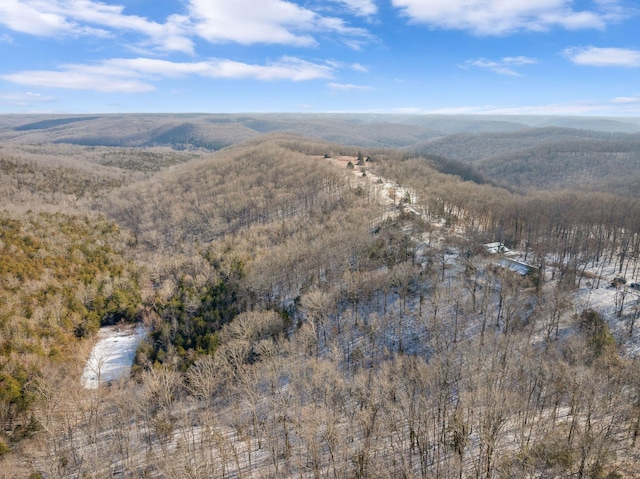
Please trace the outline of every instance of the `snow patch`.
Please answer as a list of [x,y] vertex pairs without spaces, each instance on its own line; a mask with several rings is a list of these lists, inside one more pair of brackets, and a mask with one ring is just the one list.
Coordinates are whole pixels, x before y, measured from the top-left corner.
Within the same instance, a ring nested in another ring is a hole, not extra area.
[[98,334],[99,339],[92,351],[83,372],[81,380],[84,387],[88,389],[96,389],[100,384],[118,379],[129,374],[133,363],[137,347],[147,333],[147,329],[141,326],[133,328],[124,328],[116,326],[108,326],[101,329]]

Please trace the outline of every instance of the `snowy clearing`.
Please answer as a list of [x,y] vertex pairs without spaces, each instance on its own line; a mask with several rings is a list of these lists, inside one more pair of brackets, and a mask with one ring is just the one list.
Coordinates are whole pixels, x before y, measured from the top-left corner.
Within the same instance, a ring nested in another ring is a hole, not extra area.
[[84,387],[88,389],[96,389],[100,384],[117,379],[129,374],[135,355],[136,350],[140,342],[145,336],[147,332],[146,328],[139,326],[132,328],[124,328],[117,326],[109,326],[101,329],[98,334],[98,341],[94,347],[84,369],[81,380]]

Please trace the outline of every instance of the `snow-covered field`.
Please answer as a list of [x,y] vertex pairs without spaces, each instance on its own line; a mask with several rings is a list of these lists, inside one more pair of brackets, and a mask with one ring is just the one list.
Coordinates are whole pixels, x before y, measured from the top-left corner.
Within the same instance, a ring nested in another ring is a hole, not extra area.
[[88,389],[96,389],[100,384],[117,379],[129,374],[134,358],[136,350],[140,342],[145,336],[147,331],[144,327],[124,328],[117,326],[109,326],[101,329],[98,334],[98,339],[85,366],[81,380],[84,387]]

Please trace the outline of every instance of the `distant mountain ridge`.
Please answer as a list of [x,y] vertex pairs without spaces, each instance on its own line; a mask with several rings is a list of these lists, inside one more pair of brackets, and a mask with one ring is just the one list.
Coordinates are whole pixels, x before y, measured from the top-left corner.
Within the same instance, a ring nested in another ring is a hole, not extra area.
[[[544,128],[562,128],[567,136],[579,129],[605,133],[640,133],[640,119],[628,119],[560,117],[420,115],[298,114],[122,114],[106,115],[12,115],[0,117],[0,140],[22,143],[66,143],[90,146],[111,146],[130,147],[169,146],[177,149],[198,148],[215,150],[251,139],[268,132],[288,132],[342,144],[372,148],[422,148],[426,146],[430,149],[452,135],[485,135],[514,134],[522,141],[522,131]],[[430,151],[445,156],[451,156],[445,151]],[[465,137],[455,137],[454,141],[458,142]]]
[[419,155],[432,159],[434,166],[443,172],[452,173],[479,183],[489,182],[517,189],[555,189],[564,187],[587,188],[599,191],[616,191],[625,195],[638,196],[640,181],[640,118],[622,118],[523,116],[312,114],[129,114],[107,115],[20,115],[0,116],[0,141],[24,144],[67,144],[97,147],[143,148],[166,147],[176,150],[216,151],[270,134],[293,134],[301,137],[369,150],[404,149],[408,155]]

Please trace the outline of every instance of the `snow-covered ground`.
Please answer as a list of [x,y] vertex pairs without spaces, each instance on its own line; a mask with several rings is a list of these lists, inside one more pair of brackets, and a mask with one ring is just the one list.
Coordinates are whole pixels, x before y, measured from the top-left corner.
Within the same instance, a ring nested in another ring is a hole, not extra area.
[[[600,313],[608,323],[614,336],[621,347],[622,352],[629,357],[640,357],[640,336],[638,332],[638,327],[634,328],[634,334],[629,336],[629,325],[632,318],[640,306],[640,295],[638,290],[630,287],[631,283],[635,283],[639,280],[631,275],[626,277],[627,283],[615,287],[611,284],[619,275],[615,264],[606,264],[599,272],[597,267],[587,268],[586,272],[591,274],[593,278],[582,282],[581,288],[574,295],[574,303],[577,314],[584,309],[592,309]],[[599,282],[597,276],[601,277]]]
[[[575,317],[586,309],[592,309],[600,313],[608,324],[620,348],[622,354],[629,357],[640,357],[640,287],[634,286],[640,283],[640,270],[636,263],[628,272],[629,264],[622,275],[626,278],[627,283],[613,287],[612,282],[621,274],[615,257],[608,262],[597,264],[583,269],[583,265],[577,265],[583,277],[578,288],[571,294],[572,306],[564,315],[563,328],[567,332],[575,328]],[[443,242],[444,236],[437,233],[444,228],[444,219],[428,217],[417,203],[417,199],[412,191],[373,173],[367,166],[356,166],[349,173],[363,186],[373,187],[380,204],[390,206],[383,219],[397,216],[400,210],[394,206],[402,204],[405,210],[419,216],[431,224],[432,229],[428,236],[416,238],[418,245],[415,251],[416,261],[420,264],[426,261],[434,247],[448,247]],[[531,268],[527,261],[528,257],[524,252],[505,248],[490,261],[513,270],[521,274],[527,274]],[[448,248],[444,259],[447,276],[454,276],[461,270],[460,253],[453,248]],[[547,267],[544,280],[546,284],[554,284],[554,273],[560,274],[554,264],[554,259],[551,254],[546,260]],[[350,156],[342,156],[328,160],[344,169],[350,160],[355,166],[357,158]],[[453,232],[457,236],[465,237],[464,225],[459,224]],[[496,252],[487,247],[487,253],[499,253],[501,243],[496,243]],[[633,334],[629,334],[633,323]]]
[[98,339],[85,366],[81,380],[84,387],[88,389],[96,389],[100,384],[117,379],[129,374],[135,355],[136,350],[141,340],[145,337],[147,330],[141,326],[133,328],[124,328],[116,326],[109,326],[101,329],[98,334]]

